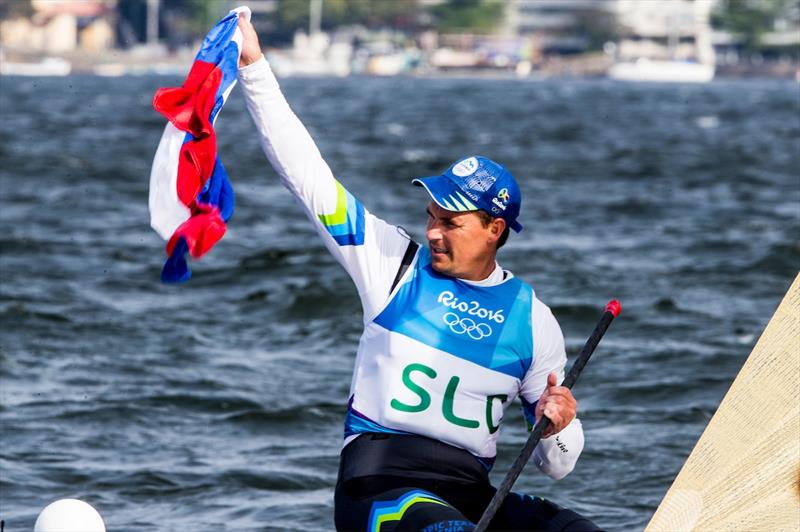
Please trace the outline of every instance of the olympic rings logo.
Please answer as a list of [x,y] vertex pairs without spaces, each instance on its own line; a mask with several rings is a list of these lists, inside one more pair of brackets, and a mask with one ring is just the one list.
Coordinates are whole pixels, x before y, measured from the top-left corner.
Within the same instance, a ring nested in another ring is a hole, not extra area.
[[448,325],[452,332],[456,334],[466,334],[471,338],[475,340],[479,340],[492,335],[493,331],[490,325],[483,323],[477,323],[469,317],[461,317],[454,312],[449,312],[443,315],[443,322]]

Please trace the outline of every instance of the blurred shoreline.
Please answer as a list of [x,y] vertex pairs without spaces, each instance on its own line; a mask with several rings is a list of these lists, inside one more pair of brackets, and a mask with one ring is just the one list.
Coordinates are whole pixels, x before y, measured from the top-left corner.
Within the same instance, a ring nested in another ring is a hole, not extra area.
[[[716,77],[800,79],[800,4],[794,7],[773,2],[750,8],[725,0],[675,0],[671,2],[648,2],[636,0],[524,0],[502,3],[486,0],[463,3],[452,0],[418,0],[378,4],[362,0],[361,9],[340,12],[322,0],[301,1],[291,5],[273,0],[252,0],[251,11],[263,33],[261,42],[271,47],[264,52],[278,77],[371,75],[382,76],[486,77],[532,79],[563,78],[605,78],[633,82],[707,83]],[[13,7],[0,7],[0,74],[30,76],[80,74],[111,76],[187,73],[206,27],[236,4],[231,0],[170,0],[17,0]]]
[[[371,63],[354,69],[349,63],[343,69],[320,57],[307,69],[309,62],[292,58],[292,49],[266,49],[265,54],[279,77],[372,75],[385,77],[397,75],[420,77],[457,77],[538,79],[561,78],[604,78],[615,63],[612,57],[603,53],[592,53],[549,57],[532,64],[527,62],[504,66],[487,64],[443,66],[435,66],[425,59],[412,66],[386,68],[373,58]],[[51,76],[74,74],[107,76],[148,75],[186,75],[196,52],[186,47],[170,53],[162,46],[140,46],[126,50],[110,49],[97,54],[78,51],[56,54],[31,53],[0,48],[0,73],[7,75]],[[736,79],[779,79],[800,81],[800,64],[792,62],[742,63],[716,66],[715,78]],[[385,61],[390,64],[398,62],[393,56]]]

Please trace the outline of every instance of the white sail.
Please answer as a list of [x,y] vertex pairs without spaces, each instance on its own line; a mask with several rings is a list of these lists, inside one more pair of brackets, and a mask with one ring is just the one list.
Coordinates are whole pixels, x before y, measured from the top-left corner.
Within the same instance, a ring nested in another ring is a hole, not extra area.
[[768,325],[647,527],[646,532],[719,531],[775,532],[800,530],[800,275],[798,275]]

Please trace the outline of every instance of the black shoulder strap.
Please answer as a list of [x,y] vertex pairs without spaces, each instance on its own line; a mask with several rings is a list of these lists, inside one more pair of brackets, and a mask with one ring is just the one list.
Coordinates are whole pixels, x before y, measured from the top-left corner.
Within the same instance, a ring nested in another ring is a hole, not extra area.
[[396,276],[391,286],[389,293],[391,294],[407,270],[413,260],[419,245],[410,239],[409,244],[401,261],[401,263]]

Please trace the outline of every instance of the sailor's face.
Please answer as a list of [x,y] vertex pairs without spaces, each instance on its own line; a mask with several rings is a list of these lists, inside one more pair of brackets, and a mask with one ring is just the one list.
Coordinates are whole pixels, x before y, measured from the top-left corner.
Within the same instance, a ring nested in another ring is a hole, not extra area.
[[481,280],[487,278],[495,266],[494,258],[496,251],[496,228],[492,223],[486,228],[476,212],[456,212],[445,210],[432,201],[427,204],[428,219],[426,233],[429,248],[431,253],[433,269],[439,273],[468,280]]

